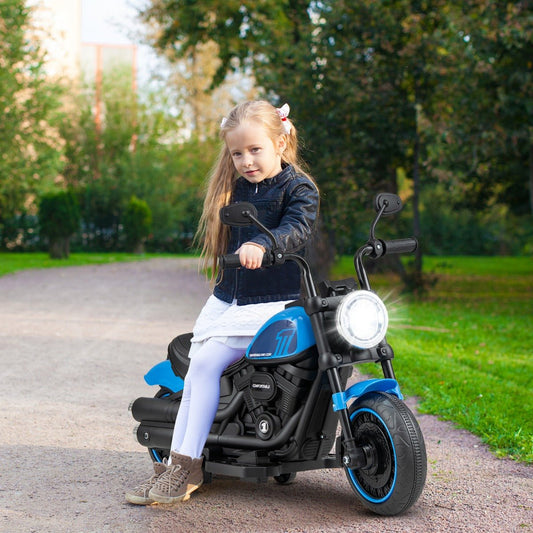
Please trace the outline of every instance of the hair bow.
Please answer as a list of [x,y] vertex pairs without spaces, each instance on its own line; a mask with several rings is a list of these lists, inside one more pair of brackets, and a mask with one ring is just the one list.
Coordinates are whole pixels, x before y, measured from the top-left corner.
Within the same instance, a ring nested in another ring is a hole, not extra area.
[[287,118],[289,114],[290,110],[290,106],[286,103],[280,108],[276,108],[276,111],[280,117],[281,120],[286,133],[290,134],[291,129],[291,125]]

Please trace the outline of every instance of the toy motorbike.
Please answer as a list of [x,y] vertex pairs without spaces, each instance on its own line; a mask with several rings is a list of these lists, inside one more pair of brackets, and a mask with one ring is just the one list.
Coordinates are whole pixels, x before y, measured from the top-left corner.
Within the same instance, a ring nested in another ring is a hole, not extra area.
[[[404,512],[416,502],[425,484],[427,463],[424,440],[415,417],[404,403],[392,366],[393,352],[385,337],[389,317],[385,305],[371,289],[362,257],[380,258],[387,254],[413,252],[417,246],[416,238],[382,240],[375,237],[375,228],[381,217],[399,212],[402,207],[400,197],[382,192],[374,200],[376,212],[368,241],[354,255],[354,265],[358,280],[326,281],[315,287],[309,264],[301,256],[279,250],[270,231],[259,222],[254,205],[244,202],[230,205],[221,210],[222,222],[235,226],[254,225],[271,238],[274,250],[264,261],[264,268],[274,268],[285,261],[295,261],[301,269],[304,295],[267,321],[256,334],[242,359],[227,368],[221,378],[221,396],[218,410],[204,449],[204,474],[207,482],[214,474],[265,481],[271,476],[280,484],[290,483],[298,472],[316,469],[343,468],[356,497],[369,509],[381,515],[394,515]],[[184,377],[187,373],[191,333],[177,336],[170,344],[166,360],[154,366],[145,376],[146,383],[160,387],[154,398],[138,398],[131,404],[132,416],[140,423],[136,431],[137,440],[149,450],[152,460],[161,461],[169,455],[174,423],[180,404]],[[380,362],[384,377],[357,382],[346,388],[355,363]],[[221,268],[240,268],[238,255],[229,254],[219,259]]]

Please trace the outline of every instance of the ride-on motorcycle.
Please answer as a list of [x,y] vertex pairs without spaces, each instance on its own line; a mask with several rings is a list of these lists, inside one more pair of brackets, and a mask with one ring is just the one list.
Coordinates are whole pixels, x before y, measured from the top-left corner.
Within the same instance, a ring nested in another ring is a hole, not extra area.
[[[381,240],[375,237],[375,228],[381,217],[399,212],[402,207],[400,197],[382,192],[374,200],[377,214],[371,226],[369,239],[354,255],[354,264],[358,280],[326,281],[315,287],[309,265],[300,255],[279,251],[271,232],[258,221],[255,207],[248,203],[231,204],[221,210],[222,222],[235,226],[254,225],[271,238],[274,250],[263,262],[266,269],[287,261],[296,261],[302,272],[303,296],[267,321],[256,334],[242,359],[227,368],[221,379],[221,396],[218,410],[204,449],[204,473],[206,481],[216,474],[265,481],[271,476],[280,484],[290,483],[300,471],[342,467],[356,496],[367,508],[381,515],[395,515],[405,511],[416,502],[424,486],[427,468],[425,445],[418,423],[404,402],[392,367],[393,351],[385,338],[389,318],[385,305],[371,289],[363,261],[364,256],[379,258],[388,254],[413,252],[417,246],[416,239]],[[174,423],[180,404],[184,377],[188,369],[191,332],[177,337],[170,343],[166,360],[154,366],[145,376],[146,383],[160,387],[154,398],[138,398],[131,405],[133,417],[140,423],[136,431],[138,441],[149,450],[152,460],[160,461],[169,456]],[[355,363],[379,362],[385,378],[360,381],[345,388]],[[240,268],[238,255],[229,254],[220,258],[221,268]]]

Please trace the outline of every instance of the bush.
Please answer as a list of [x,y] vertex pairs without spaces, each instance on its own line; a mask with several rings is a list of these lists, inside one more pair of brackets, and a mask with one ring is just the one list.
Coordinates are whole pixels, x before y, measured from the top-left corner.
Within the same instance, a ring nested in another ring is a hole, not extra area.
[[526,215],[517,217],[502,206],[492,206],[482,211],[478,211],[450,206],[442,206],[437,210],[427,210],[422,215],[422,229],[424,252],[430,255],[514,255],[528,253],[528,245],[532,240],[531,217]]
[[152,222],[152,216],[151,211],[148,205],[145,201],[140,199],[133,195],[129,201],[124,213],[123,226],[126,239],[127,248],[135,253],[142,253],[144,250],[144,243],[150,234]]
[[0,223],[0,249],[12,251],[41,251],[45,249],[42,245],[39,235],[39,227],[38,216],[23,212],[5,220]]
[[123,216],[124,207],[131,193],[126,191],[123,183],[114,176],[106,173],[80,189],[80,201],[82,216],[82,230],[79,241],[73,243],[77,250],[103,252],[119,250],[120,230],[120,222]]
[[69,256],[70,252],[70,237],[79,229],[80,223],[80,215],[79,206],[76,198],[71,191],[59,191],[57,192],[49,193],[42,196],[39,205],[39,212],[40,234],[48,240],[50,257],[55,258],[65,258]]

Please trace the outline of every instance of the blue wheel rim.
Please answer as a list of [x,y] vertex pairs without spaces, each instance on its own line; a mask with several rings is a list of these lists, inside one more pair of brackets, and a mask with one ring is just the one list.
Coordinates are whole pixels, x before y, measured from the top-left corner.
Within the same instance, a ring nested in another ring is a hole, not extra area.
[[379,420],[382,430],[385,430],[390,445],[392,450],[392,455],[394,470],[392,485],[384,496],[378,499],[373,497],[362,487],[357,479],[353,470],[348,469],[347,471],[354,486],[364,499],[370,502],[378,504],[382,503],[389,499],[393,492],[396,484],[397,468],[397,459],[395,445],[387,426],[379,414],[374,410],[367,408],[357,409],[350,417],[350,420],[353,420],[355,416],[363,412],[367,412]]

